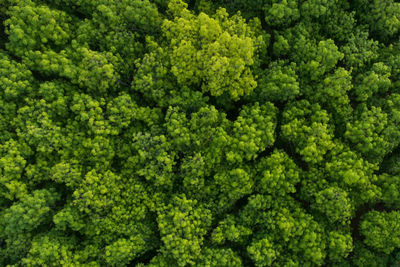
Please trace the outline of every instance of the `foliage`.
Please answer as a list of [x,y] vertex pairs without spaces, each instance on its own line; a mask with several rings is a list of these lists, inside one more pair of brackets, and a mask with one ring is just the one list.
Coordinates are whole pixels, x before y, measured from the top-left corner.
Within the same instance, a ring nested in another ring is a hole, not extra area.
[[2,0],[0,7],[0,266],[230,266],[398,266],[400,261],[400,106],[400,2],[392,0],[351,1],[329,0],[216,0],[36,0]]

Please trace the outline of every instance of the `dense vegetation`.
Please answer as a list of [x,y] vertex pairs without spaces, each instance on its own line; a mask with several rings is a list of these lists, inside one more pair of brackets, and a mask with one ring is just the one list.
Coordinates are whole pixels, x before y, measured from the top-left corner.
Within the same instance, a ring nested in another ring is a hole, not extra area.
[[147,0],[0,0],[0,266],[217,266],[400,266],[400,1],[390,0],[221,0],[217,1]]

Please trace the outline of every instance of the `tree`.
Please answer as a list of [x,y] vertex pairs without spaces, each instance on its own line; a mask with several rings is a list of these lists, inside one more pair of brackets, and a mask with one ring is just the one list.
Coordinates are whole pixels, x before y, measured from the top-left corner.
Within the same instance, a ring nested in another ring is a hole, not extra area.
[[328,151],[334,147],[334,144],[332,140],[333,136],[333,131],[332,126],[328,123],[330,119],[328,113],[317,104],[311,104],[306,100],[302,100],[289,105],[283,114],[282,137],[289,142],[292,142],[298,152],[306,162],[313,164],[323,161],[323,157]]
[[160,210],[157,220],[159,227],[162,240],[165,246],[163,250],[164,255],[173,259],[180,266],[184,266],[188,264],[194,264],[196,259],[199,258],[203,241],[203,236],[211,220],[211,215],[210,211],[200,206],[197,206],[197,201],[189,200],[183,195],[181,196],[175,196],[172,201],[172,203]]
[[400,216],[399,211],[385,212],[372,211],[366,214],[361,224],[360,230],[365,237],[364,243],[380,252],[388,254],[392,252],[396,248],[400,247],[399,230],[399,224]]
[[[213,96],[220,96],[227,92],[233,100],[238,100],[241,96],[251,93],[257,84],[253,76],[250,68],[254,63],[253,56],[256,50],[255,42],[257,38],[241,17],[237,15],[228,19],[228,13],[223,9],[219,9],[212,18],[201,12],[197,17],[189,11],[186,3],[177,0],[169,2],[169,11],[173,18],[172,20],[164,20],[162,27],[164,42],[161,46],[152,43],[151,52],[145,56],[146,61],[138,63],[140,74],[145,75],[146,69],[159,65],[163,69],[158,72],[165,77],[167,69],[174,78],[176,85],[180,87],[187,86],[201,87],[202,92],[209,93]],[[144,85],[144,76],[136,81],[136,90],[144,92],[148,91]],[[157,56],[158,60],[164,59],[159,64],[150,59]],[[156,79],[148,77],[150,81]]]
[[396,266],[400,261],[399,215],[400,195],[400,87],[399,2],[392,0],[353,1],[301,0],[190,0],[2,0],[0,7],[0,266],[7,266],[263,266]]

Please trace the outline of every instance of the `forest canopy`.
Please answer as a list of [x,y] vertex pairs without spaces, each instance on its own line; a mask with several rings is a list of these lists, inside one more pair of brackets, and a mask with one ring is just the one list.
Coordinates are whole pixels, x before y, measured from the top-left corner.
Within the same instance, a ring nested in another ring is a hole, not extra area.
[[340,266],[392,266],[400,266],[400,1],[392,0],[189,0],[0,0],[0,209],[0,266],[135,266],[139,267]]

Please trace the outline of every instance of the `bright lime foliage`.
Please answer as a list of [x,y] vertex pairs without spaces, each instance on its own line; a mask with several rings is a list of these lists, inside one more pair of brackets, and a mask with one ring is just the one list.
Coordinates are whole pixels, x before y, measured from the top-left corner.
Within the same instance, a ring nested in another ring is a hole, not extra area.
[[223,249],[215,248],[209,248],[205,247],[202,252],[202,255],[200,261],[195,265],[198,266],[204,267],[209,266],[234,267],[238,267],[243,266],[240,257],[236,254],[238,253],[233,252],[232,249],[227,249],[221,248]]
[[87,266],[188,267],[295,266],[392,267],[400,265],[400,25],[400,2],[393,0],[249,0],[2,0],[0,7],[0,266]]
[[264,193],[268,193],[272,195],[283,196],[289,193],[293,193],[296,191],[295,186],[300,180],[300,171],[299,167],[295,164],[285,152],[280,151],[276,150],[270,157],[261,159],[256,168],[259,175],[257,181],[257,191]]
[[389,79],[390,75],[390,68],[381,62],[373,64],[372,70],[362,74],[359,74],[356,78],[355,94],[357,95],[357,101],[365,101],[369,98],[374,94],[379,92],[382,93],[386,93],[391,85],[391,80]]
[[329,232],[327,236],[328,242],[328,257],[334,262],[342,262],[344,257],[345,259],[353,250],[353,242],[351,234],[347,232],[332,231],[330,232]]
[[[250,160],[256,157],[257,153],[272,145],[274,141],[274,132],[276,125],[276,109],[270,102],[260,106],[257,102],[254,106],[244,106],[240,112],[239,116],[233,124],[233,139],[231,144],[232,150],[227,156],[229,161],[234,161]],[[232,151],[237,151],[234,155]]]
[[253,260],[254,261],[256,266],[268,266],[272,265],[272,262],[276,260],[277,253],[273,248],[273,244],[270,243],[267,238],[265,238],[251,244],[247,249],[250,256]]
[[334,147],[333,138],[333,131],[332,127],[329,123],[329,114],[317,104],[311,104],[306,100],[302,100],[288,106],[287,110],[284,111],[283,116],[282,134],[285,139],[290,142],[296,147],[296,151],[301,155],[304,161],[312,163],[317,163],[323,161],[323,157],[328,151]]
[[33,51],[42,51],[51,52],[66,44],[70,41],[74,26],[73,26],[71,17],[61,10],[55,10],[45,5],[36,5],[33,1],[27,0],[10,1],[16,3],[8,9],[9,19],[5,21],[6,31],[9,37],[9,41],[6,48],[18,56],[27,56],[34,55]]
[[[157,74],[180,87],[185,86],[199,87],[204,93],[209,93],[213,96],[219,96],[225,93],[229,93],[230,97],[235,100],[244,95],[250,94],[257,85],[250,68],[254,63],[257,38],[250,28],[241,17],[237,15],[230,18],[224,9],[218,9],[215,15],[211,17],[204,13],[196,15],[187,9],[187,4],[179,0],[169,2],[169,9],[173,19],[164,21],[162,25],[163,41],[161,45],[151,43],[151,52],[145,56],[139,67],[144,76],[139,78],[136,89],[144,92],[153,94],[152,85]],[[154,67],[161,68],[156,74],[148,71]],[[159,88],[165,92],[167,88]],[[170,75],[175,78],[172,81]]]
[[188,264],[194,264],[194,260],[200,256],[203,237],[206,232],[206,228],[209,227],[211,219],[211,215],[210,211],[202,207],[196,207],[197,201],[188,200],[184,195],[182,196],[175,196],[167,207],[163,208],[159,215],[157,220],[160,231],[161,239],[165,246],[162,252],[168,257],[174,258],[179,266],[185,266]]
[[357,110],[356,117],[353,123],[347,123],[346,128],[345,137],[354,145],[356,149],[372,162],[381,161],[384,156],[392,150],[393,143],[390,143],[385,133],[388,126],[388,115],[379,108],[373,106],[369,109],[363,105]]

